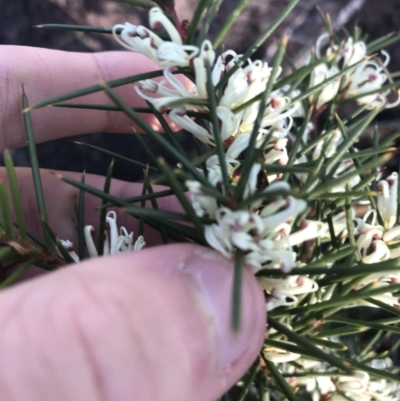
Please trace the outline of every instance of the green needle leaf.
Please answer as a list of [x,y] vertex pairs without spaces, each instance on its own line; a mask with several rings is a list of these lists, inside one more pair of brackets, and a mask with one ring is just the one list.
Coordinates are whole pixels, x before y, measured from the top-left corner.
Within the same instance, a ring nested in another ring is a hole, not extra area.
[[195,210],[194,210],[192,205],[186,196],[183,189],[173,173],[163,159],[159,159],[158,163],[160,170],[164,175],[168,181],[171,188],[178,199],[182,206],[185,210],[189,218],[199,232],[202,233],[204,229],[200,219],[196,214]]
[[355,131],[350,135],[346,135],[347,131],[343,123],[340,118],[337,114],[335,116],[342,133],[345,139],[333,156],[328,159],[324,168],[325,174],[329,174],[334,166],[339,164],[345,154],[369,125],[381,110],[381,108],[376,108],[371,112],[366,115],[360,122]]
[[236,248],[235,257],[235,261],[233,281],[232,296],[231,322],[231,327],[233,332],[239,332],[241,327],[242,293],[243,270],[244,266],[244,254],[242,250]]
[[[25,109],[33,110],[57,103],[97,92],[102,91],[104,87],[103,84],[97,84],[81,89],[50,98],[37,103],[29,108],[29,104]],[[110,81],[106,84],[111,88],[117,87],[147,79],[158,77],[163,75],[163,70],[157,70],[151,72],[130,76],[115,80]]]
[[256,145],[257,136],[258,136],[268,99],[272,91],[274,82],[280,68],[280,66],[284,56],[288,40],[288,36],[284,36],[276,54],[271,73],[266,86],[265,91],[261,94],[261,98],[258,112],[251,135],[242,166],[240,177],[235,190],[235,198],[237,202],[241,202],[243,198],[250,173],[255,161]]
[[[143,192],[144,194],[147,188],[147,190],[149,194],[150,195],[154,194],[153,188],[149,182],[148,172],[146,169],[146,173],[144,179],[143,188]],[[159,225],[159,229],[163,243],[166,244],[170,243],[167,233],[166,227],[163,225]],[[156,198],[152,197],[150,200],[153,209],[157,210],[159,209]],[[142,226],[142,231],[140,231],[140,225],[139,228],[139,235],[143,235],[143,228],[144,220],[142,217],[139,222]],[[145,206],[145,201],[142,201],[141,206],[143,209]]]
[[358,168],[354,169],[348,173],[343,174],[336,178],[332,179],[328,182],[319,186],[312,191],[309,195],[311,199],[318,199],[318,196],[325,193],[329,191],[333,188],[337,186],[347,182],[352,178],[378,166],[384,165],[386,161],[392,157],[389,155],[384,155],[380,157],[370,161],[370,162],[364,164]]
[[400,323],[400,318],[398,317],[383,319],[378,320],[373,322],[369,321],[335,317],[329,317],[325,319],[325,322],[332,322],[345,324],[355,326],[360,328],[369,329],[373,329],[395,333],[400,334],[400,327],[392,326],[390,324]]
[[0,250],[0,263],[14,262],[15,261],[21,258],[21,256],[14,248],[6,246],[7,247],[1,247]]
[[68,252],[61,243],[60,239],[57,237],[48,224],[43,218],[42,220],[42,224],[47,233],[51,240],[56,246],[58,251],[64,259],[68,264],[74,264],[75,262]]
[[385,48],[395,43],[400,40],[400,35],[396,35],[394,31],[392,33],[377,39],[371,42],[367,45],[367,52],[371,54],[377,52],[377,51]]
[[232,12],[225,23],[223,27],[220,29],[213,42],[213,47],[216,48],[219,46],[235,22],[249,2],[249,0],[240,0],[236,7]]
[[260,369],[260,365],[258,361],[253,365],[253,366],[250,371],[245,380],[242,387],[240,395],[237,399],[237,401],[245,401],[247,395],[256,377],[256,376]]
[[187,38],[186,43],[189,44],[194,44],[194,36],[199,24],[199,23],[203,18],[207,12],[212,3],[213,0],[199,0],[198,4],[195,10],[193,15],[189,26],[187,30]]
[[[103,198],[100,213],[99,235],[98,240],[98,252],[99,256],[103,255],[104,245],[106,238],[105,229],[106,231],[106,222],[107,208],[104,206],[108,203]],[[108,194],[110,192],[111,182],[114,165],[114,159],[112,159],[108,168],[104,184],[103,192]]]
[[[196,46],[200,47],[209,31],[210,26],[212,22],[216,16],[222,3],[225,0],[213,0],[210,9],[201,29],[200,34],[199,32],[196,42]],[[212,47],[215,48],[215,46]]]
[[[42,219],[42,221],[47,222],[47,215],[43,190],[37,156],[33,129],[31,117],[29,110],[29,104],[27,98],[25,94],[23,94],[22,99],[22,106],[25,111],[24,114],[24,119],[26,136],[28,147],[32,173],[38,209],[40,215]],[[53,250],[53,245],[48,233],[43,224],[42,225],[43,233],[46,246],[48,250]]]
[[276,367],[274,363],[264,358],[263,358],[267,368],[276,381],[288,401],[299,401],[299,400],[294,393],[292,389],[289,385],[286,380],[282,375],[278,368]]
[[346,362],[350,364],[352,366],[369,374],[374,377],[390,381],[400,382],[400,377],[398,374],[394,374],[384,370],[381,370],[370,367],[364,364],[354,360],[347,360]]
[[223,188],[224,195],[229,195],[230,191],[229,179],[228,174],[226,163],[226,159],[224,147],[220,132],[218,117],[216,111],[217,106],[216,101],[216,97],[212,80],[212,73],[210,64],[206,61],[207,87],[210,113],[214,139],[215,140],[217,153],[221,171]]
[[[360,300],[364,300],[368,298],[388,292],[388,287],[384,287],[376,288],[360,291],[355,291],[343,296],[316,304],[292,308],[292,309],[284,311],[274,311],[270,312],[270,316],[276,317],[284,315],[289,315],[301,313],[308,313],[314,311],[322,310],[342,305],[348,305],[354,301]],[[400,284],[394,284],[390,286],[390,292],[400,291]]]
[[[107,150],[87,143],[81,142],[74,142],[77,144],[81,146],[89,148],[114,158],[143,168],[146,168],[147,166],[146,164],[138,162],[137,161],[121,155]],[[149,167],[150,172],[158,172],[158,170],[154,167]]]
[[331,365],[336,367],[342,370],[349,372],[349,369],[348,365],[344,364],[342,360],[332,355],[328,354],[324,352],[319,348],[312,344],[312,340],[298,334],[292,331],[286,326],[274,319],[268,316],[268,325],[287,337],[289,341],[291,341],[297,344],[301,347],[305,347],[305,350],[309,352],[317,358],[327,362]]
[[115,94],[106,83],[103,83],[102,86],[105,91],[108,95],[125,113],[133,121],[156,142],[161,146],[173,157],[187,169],[193,176],[197,180],[206,186],[211,187],[211,185],[204,175],[199,172],[193,165],[190,160],[186,158],[176,149],[170,144],[158,133],[153,130],[149,124],[140,117],[137,113],[130,109],[130,107],[125,104],[120,97]]
[[156,5],[154,3],[140,0],[112,0],[114,1],[122,3],[125,3],[134,6],[142,8],[147,9],[147,10],[152,8]]
[[338,336],[343,336],[347,335],[358,334],[366,331],[370,329],[367,327],[341,327],[334,329],[326,330],[319,332],[315,333],[312,335],[312,339],[317,338],[315,339],[322,338],[330,338]]
[[26,242],[28,238],[27,237],[24,213],[22,205],[21,194],[19,189],[15,170],[14,165],[12,158],[8,149],[4,150],[4,160],[7,172],[7,176],[10,188],[15,213],[20,237],[23,242]]
[[9,205],[7,191],[5,184],[0,180],[0,205],[2,217],[2,222],[5,233],[5,237],[9,239],[13,237],[12,225]]
[[43,24],[35,26],[37,28],[68,31],[82,32],[95,33],[108,34],[112,34],[112,28],[94,26],[76,25],[70,24]]
[[147,209],[142,209],[139,207],[135,207],[119,198],[115,197],[96,188],[64,176],[58,175],[62,180],[80,189],[82,189],[91,194],[112,203],[115,206],[124,208],[128,213],[137,217],[143,216],[158,219],[178,220],[189,221],[189,216],[179,213],[175,213],[166,211]]
[[259,37],[249,48],[242,56],[238,62],[225,74],[216,87],[216,91],[218,91],[225,86],[229,79],[254,53],[270,36],[277,28],[290,13],[300,0],[292,0],[277,18]]
[[[66,103],[57,103],[52,105],[53,107],[66,108],[70,108],[85,109],[91,110],[114,111],[122,111],[118,106],[114,105],[102,104],[80,103],[64,102]],[[133,110],[139,113],[149,113],[151,114],[152,112],[150,108],[142,107],[132,107]]]
[[[78,227],[77,225],[78,237],[78,252],[79,260],[84,260],[85,248],[84,230],[85,224],[85,201],[84,197],[85,193],[82,189],[79,192],[79,199],[77,211],[77,219]],[[81,183],[85,184],[85,171],[84,171],[81,179]]]
[[25,272],[33,265],[34,265],[37,259],[35,258],[30,258],[29,260],[21,264],[16,271],[6,278],[0,285],[0,289],[3,289],[8,287],[16,282],[22,275]]

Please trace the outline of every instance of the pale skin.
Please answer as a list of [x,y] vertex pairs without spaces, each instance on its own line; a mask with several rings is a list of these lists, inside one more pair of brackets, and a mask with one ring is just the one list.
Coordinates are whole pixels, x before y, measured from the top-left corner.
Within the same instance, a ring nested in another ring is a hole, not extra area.
[[[41,401],[45,400],[120,401],[130,400],[151,401],[214,401],[238,380],[255,359],[261,347],[265,331],[265,309],[262,293],[254,276],[247,269],[244,274],[242,331],[234,336],[230,331],[229,318],[232,275],[232,262],[224,259],[212,251],[193,245],[176,244],[149,248],[140,252],[90,260],[59,271],[26,281],[0,293],[0,392],[2,401]],[[107,80],[143,72],[156,67],[140,55],[125,52],[82,54],[1,45],[0,82],[0,150],[25,145],[21,103],[22,83],[30,104],[55,95]],[[31,113],[37,142],[84,133],[109,132],[131,132],[131,122],[121,113],[60,109],[48,107]],[[76,240],[73,205],[77,190],[62,182],[56,174],[44,170],[42,176],[50,223],[60,238]],[[17,169],[29,229],[40,235],[40,226],[36,213],[30,169]],[[130,197],[140,192],[140,186],[115,180],[111,189],[115,196]],[[86,223],[96,226],[98,199],[88,196],[86,200]],[[116,91],[132,105],[144,105],[129,85]],[[111,103],[103,92],[86,97],[82,102]],[[104,177],[88,175],[85,182],[102,189]],[[119,223],[133,230],[137,228],[134,221],[119,213]],[[148,230],[145,234],[148,245],[157,245],[159,239],[154,231]],[[162,207],[172,210],[176,205],[171,197],[163,202]],[[6,173],[1,169],[0,176],[6,182]],[[61,173],[79,179],[79,174]],[[157,127],[156,122],[150,118],[149,122]]]

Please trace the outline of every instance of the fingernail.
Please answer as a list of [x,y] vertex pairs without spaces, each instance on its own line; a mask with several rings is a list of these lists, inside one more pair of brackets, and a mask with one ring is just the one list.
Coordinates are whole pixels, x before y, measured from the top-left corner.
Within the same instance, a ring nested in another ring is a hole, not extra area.
[[192,276],[201,292],[203,308],[208,318],[213,322],[210,329],[214,332],[215,342],[215,352],[218,370],[228,369],[240,360],[241,364],[247,358],[250,365],[254,358],[255,343],[259,343],[261,348],[263,342],[265,329],[265,304],[260,287],[250,271],[245,269],[243,273],[241,316],[240,331],[233,332],[231,326],[233,270],[233,262],[226,259],[214,251],[204,248],[198,248],[186,262],[184,270]]

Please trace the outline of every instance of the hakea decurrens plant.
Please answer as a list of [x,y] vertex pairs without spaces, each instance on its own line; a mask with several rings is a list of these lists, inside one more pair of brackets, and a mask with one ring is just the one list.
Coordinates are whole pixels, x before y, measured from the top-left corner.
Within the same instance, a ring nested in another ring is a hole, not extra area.
[[[205,179],[197,180],[194,174],[182,174],[194,213],[202,222],[202,235],[209,246],[231,260],[242,254],[244,263],[257,275],[264,292],[267,311],[276,311],[328,302],[333,296],[335,287],[320,286],[321,275],[302,274],[302,270],[324,257],[324,249],[332,253],[333,236],[336,244],[348,244],[352,235],[356,261],[363,264],[376,263],[400,256],[400,232],[397,219],[397,175],[393,174],[377,183],[377,210],[370,210],[363,218],[359,215],[358,204],[371,204],[365,196],[354,197],[348,212],[336,209],[329,214],[329,205],[323,200],[316,205],[302,191],[303,187],[315,188],[312,173],[303,167],[330,164],[329,179],[335,181],[328,193],[341,196],[360,187],[370,189],[371,180],[366,185],[357,170],[361,165],[351,156],[359,152],[355,144],[348,142],[349,133],[339,124],[319,128],[319,115],[332,104],[352,99],[364,110],[378,110],[396,106],[400,101],[397,90],[384,88],[391,80],[387,68],[390,58],[386,52],[369,56],[365,43],[350,37],[338,44],[324,34],[317,40],[315,53],[309,63],[315,63],[302,85],[280,84],[283,69],[277,64],[273,67],[261,60],[242,60],[242,55],[228,49],[218,54],[208,39],[196,46],[185,44],[179,32],[159,8],[150,11],[150,29],[129,24],[115,26],[112,31],[119,43],[131,50],[142,53],[163,67],[163,77],[134,83],[134,90],[161,113],[190,133],[207,148],[216,150],[195,170]],[[362,371],[354,371],[352,375],[340,377],[296,377],[287,381],[294,388],[303,387],[314,401],[329,399],[340,401],[347,397],[362,400],[395,400],[398,385],[385,390],[383,384]],[[357,283],[345,278],[342,284],[357,292],[371,286],[388,291],[372,296],[372,300],[393,306],[399,303],[391,285],[400,281],[397,272],[365,274]],[[263,358],[278,365],[281,372],[296,373],[302,364],[308,371],[324,369],[323,363],[303,360],[302,355],[273,343],[263,348]],[[358,297],[346,303],[345,308],[360,306],[375,306]],[[191,69],[190,79],[183,80],[177,73],[182,66]],[[216,89],[215,110],[210,110],[209,87]],[[193,118],[195,114],[215,117],[218,128],[206,118]],[[244,168],[250,145],[255,159]],[[170,41],[163,40],[158,33],[160,27],[169,36]],[[297,345],[282,337],[283,344]],[[268,89],[265,102],[259,99]],[[271,336],[279,335],[272,329],[268,329]],[[215,190],[227,201],[222,203]],[[285,322],[285,326],[294,331],[290,323]],[[320,253],[314,253],[317,242]],[[326,261],[326,269],[334,265]],[[222,142],[223,154],[218,149]],[[288,182],[288,172],[293,169]],[[302,95],[308,89],[310,94]]]
[[[144,80],[133,85],[136,92],[160,111],[166,113],[171,120],[211,147],[215,147],[215,134],[211,125],[207,126],[188,116],[187,111],[210,113],[205,101],[203,106],[198,100],[208,100],[207,81],[207,64],[211,69],[212,86],[217,86],[224,75],[234,67],[236,71],[231,75],[217,100],[216,113],[220,127],[220,137],[225,146],[224,162],[230,184],[234,189],[241,174],[242,161],[250,142],[251,135],[260,107],[260,101],[254,101],[245,108],[241,107],[252,99],[264,92],[271,77],[272,69],[267,63],[260,60],[248,60],[246,64],[236,68],[241,56],[232,50],[227,50],[218,56],[209,40],[204,40],[198,47],[184,44],[178,31],[158,7],[150,10],[150,29],[163,28],[171,40],[167,42],[153,31],[143,27],[129,24],[115,26],[112,31],[119,43],[131,50],[142,53],[164,68],[163,80]],[[254,195],[257,191],[264,191],[265,198],[253,202],[245,209],[236,210],[219,204],[214,197],[207,193],[200,182],[191,180],[185,182],[191,196],[193,208],[198,216],[210,219],[211,223],[205,225],[204,236],[209,245],[227,257],[233,257],[237,248],[244,252],[246,262],[255,272],[272,267],[287,272],[300,263],[295,248],[308,241],[328,235],[327,223],[311,219],[303,219],[293,229],[293,223],[307,210],[307,202],[289,195],[291,186],[279,180],[281,175],[263,170],[262,165],[276,164],[285,166],[289,158],[287,148],[288,143],[293,142],[291,130],[294,118],[304,118],[304,105],[291,100],[302,92],[287,85],[270,93],[262,114],[255,146],[258,152],[258,160],[252,165],[244,191],[244,198]],[[388,92],[368,94],[375,89],[379,89],[388,79],[386,68],[390,56],[384,52],[385,61],[367,57],[366,43],[349,38],[339,45],[324,45],[329,37],[323,34],[317,41],[316,50],[317,59],[325,57],[326,61],[320,63],[311,71],[309,87],[315,86],[343,70],[354,65],[346,74],[328,84],[309,98],[317,111],[340,94],[343,99],[358,96],[357,102],[370,108],[395,106],[399,100],[391,103],[387,100]],[[270,297],[267,305],[269,310],[278,306],[296,304],[298,295],[316,291],[319,287],[306,276],[296,276],[286,279],[263,279],[263,285]],[[332,157],[343,142],[341,131],[337,129],[316,144],[309,159],[304,155],[294,160],[294,164],[318,160],[324,151],[327,158]],[[207,178],[211,185],[220,190],[223,178],[220,156],[212,155],[205,162]],[[176,67],[192,67],[194,82],[183,82],[175,73]],[[349,158],[341,162],[332,178],[336,178],[354,168],[353,161]],[[360,181],[360,177],[356,174],[350,181],[333,188],[332,192],[345,192],[347,184],[354,188]],[[304,133],[302,146],[307,146],[310,132],[315,130],[315,124],[311,123]],[[269,198],[269,193],[283,186],[287,195]],[[375,241],[372,246],[378,249],[362,257],[366,260],[381,251],[381,244]],[[264,174],[268,187],[263,189],[259,184],[260,174]],[[342,233],[347,233],[345,225],[338,220],[334,227],[342,226]],[[283,70],[279,67],[275,75],[275,81]],[[298,177],[302,183],[303,176],[299,173]],[[364,238],[361,233],[358,245]]]
[[[142,54],[162,68],[158,71],[101,85],[116,106],[166,151],[176,165],[173,169],[144,143],[150,158],[141,193],[132,198],[118,199],[104,187],[104,193],[81,182],[75,186],[103,199],[103,207],[120,207],[139,220],[141,232],[145,224],[159,231],[161,240],[166,244],[172,241],[206,245],[230,260],[233,267],[231,329],[239,331],[244,267],[253,273],[263,291],[268,322],[260,359],[242,383],[242,389],[258,389],[258,399],[264,399],[267,392],[272,399],[305,399],[315,401],[398,401],[400,394],[393,366],[386,353],[377,354],[375,345],[392,331],[398,335],[400,235],[397,174],[385,171],[384,156],[394,151],[391,139],[381,138],[376,128],[373,148],[364,147],[363,134],[381,110],[400,104],[398,89],[388,71],[390,57],[379,39],[368,46],[360,39],[358,30],[340,42],[326,18],[329,34],[321,34],[303,67],[285,57],[288,35],[279,44],[273,63],[247,58],[260,43],[253,44],[244,56],[222,46],[221,35],[212,42],[206,38],[208,27],[218,9],[216,1],[205,2],[213,5],[209,12],[196,13],[192,21],[181,25],[171,0],[154,0],[159,6],[149,10],[149,27],[127,23],[114,26],[112,32],[117,42],[127,49]],[[146,245],[143,236],[136,237],[117,224],[117,212],[109,211],[105,217],[105,231],[95,243],[96,234],[92,226],[79,227],[79,257],[70,241],[54,241],[60,254],[60,262],[79,262],[85,251],[90,258],[140,250]],[[150,105],[146,109],[127,104],[111,89],[123,82],[134,82],[132,89]],[[378,321],[353,319],[353,314],[362,309],[373,313],[372,307],[390,311],[394,317]],[[195,150],[180,142],[168,126],[170,121],[194,137]],[[153,126],[139,114],[153,110],[166,135],[158,135]],[[364,347],[364,337],[358,335],[366,330],[376,330],[371,341]],[[156,199],[174,196],[171,210]],[[357,336],[354,344],[343,340],[349,333]],[[197,22],[204,18],[205,26],[200,31]],[[165,190],[153,189],[153,185],[167,185]],[[390,38],[382,42],[393,43]]]

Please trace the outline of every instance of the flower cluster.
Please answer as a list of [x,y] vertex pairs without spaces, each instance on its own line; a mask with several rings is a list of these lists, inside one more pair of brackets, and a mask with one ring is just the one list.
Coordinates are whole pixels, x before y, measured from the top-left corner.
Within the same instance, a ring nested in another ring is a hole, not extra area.
[[[150,29],[129,24],[115,26],[112,31],[119,43],[131,50],[144,54],[164,68],[162,81],[150,79],[133,84],[137,93],[170,119],[210,147],[217,146],[213,124],[204,124],[189,116],[188,112],[210,114],[208,86],[212,85],[217,92],[215,113],[218,119],[220,139],[224,147],[224,159],[215,153],[205,161],[205,171],[209,184],[220,192],[224,186],[223,170],[227,172],[231,193],[223,193],[231,198],[242,174],[242,164],[252,139],[257,153],[247,178],[242,198],[252,200],[247,202],[245,207],[236,207],[236,199],[229,205],[219,203],[200,182],[189,179],[185,183],[190,194],[194,211],[201,218],[207,219],[204,230],[204,237],[209,245],[228,258],[233,258],[238,249],[243,252],[246,264],[256,273],[264,269],[278,269],[285,274],[311,259],[299,259],[297,249],[310,247],[314,239],[329,236],[327,223],[309,217],[306,201],[293,196],[289,183],[280,180],[282,174],[268,171],[268,165],[286,166],[289,160],[287,146],[297,140],[291,131],[294,119],[305,117],[304,106],[292,100],[301,93],[300,89],[286,85],[271,92],[265,103],[255,141],[253,131],[261,104],[256,98],[265,91],[270,80],[279,78],[281,67],[272,75],[272,68],[265,62],[248,60],[243,64],[242,56],[230,49],[217,56],[209,40],[204,40],[198,47],[184,44],[179,32],[158,7],[150,11]],[[317,62],[310,75],[309,88],[318,85],[336,74],[340,76],[326,85],[318,92],[311,95],[310,101],[316,111],[322,110],[326,104],[339,94],[341,99],[357,97],[357,102],[369,108],[396,106],[400,98],[393,102],[387,100],[389,92],[379,90],[388,79],[386,69],[390,56],[384,52],[385,61],[368,57],[365,43],[350,38],[339,45],[331,43],[326,47],[327,35],[323,35],[317,40],[316,53]],[[318,284],[305,274],[279,278],[263,277],[260,282],[267,294],[267,309],[298,304],[298,296],[318,291]],[[359,219],[355,231],[358,238],[357,243],[363,262],[383,260],[393,254],[384,241],[394,241],[398,235],[395,229],[384,232],[365,219]],[[316,142],[312,149],[294,159],[294,165],[305,164],[334,156],[344,140],[341,129],[321,133],[323,139]],[[340,162],[333,175],[333,179],[354,170],[353,160],[349,157]],[[308,122],[298,149],[306,148],[313,139],[310,134],[316,130],[315,122]],[[344,214],[335,217],[334,231],[340,230],[343,238],[348,234]],[[348,185],[353,188],[361,181],[356,173],[351,180],[333,188],[331,192],[345,192]],[[180,67],[192,67],[192,81],[181,79],[176,73]],[[153,31],[163,29],[170,39],[166,41]],[[298,173],[299,184],[309,179],[307,174]],[[386,192],[387,180],[378,184]],[[380,281],[385,284],[388,276]],[[387,203],[378,200],[379,205]],[[211,76],[211,83],[206,79]],[[377,206],[381,209],[388,206]]]
[[[325,363],[300,359],[296,359],[297,367],[287,365],[282,368],[289,373],[305,373],[304,377],[292,377],[288,380],[288,384],[293,388],[303,387],[310,396],[313,401],[318,401],[327,399],[335,401],[355,400],[360,401],[397,401],[400,396],[400,387],[399,383],[394,382],[383,379],[372,378],[369,374],[363,371],[356,371],[351,375],[336,375],[332,372],[329,376],[329,368]],[[367,365],[372,368],[380,370],[387,370],[393,367],[393,363],[389,357],[384,359],[375,359]],[[327,375],[319,376],[317,373],[327,371]],[[302,369],[298,368],[302,365]]]
[[361,41],[354,42],[354,38],[350,37],[343,43],[339,46],[335,44],[330,44],[325,50],[323,56],[323,48],[327,40],[329,40],[329,35],[325,33],[318,38],[316,46],[316,55],[318,59],[324,57],[328,61],[317,65],[312,71],[310,83],[310,87],[317,85],[347,69],[349,71],[342,77],[340,76],[327,85],[322,88],[322,90],[311,98],[317,110],[335,98],[338,94],[344,99],[355,98],[359,104],[366,105],[368,109],[373,109],[377,107],[382,107],[389,108],[397,106],[400,102],[400,96],[397,92],[394,102],[387,99],[392,90],[381,91],[382,86],[389,81],[389,76],[386,68],[390,60],[390,55],[385,51],[381,51],[384,58],[383,62],[378,58],[374,58],[367,55],[367,47],[365,43]]
[[[109,230],[105,230],[105,239],[102,253],[104,256],[108,255],[112,255],[125,252],[142,250],[146,244],[142,235],[138,237],[134,243],[133,238],[134,232],[128,233],[127,229],[121,226],[119,230],[117,224],[117,216],[115,211],[109,211],[106,215],[106,223]],[[88,254],[90,258],[98,257],[98,251],[94,242],[92,234],[94,230],[94,226],[88,225],[84,227],[84,236]],[[73,243],[68,240],[62,240],[61,243],[75,262],[79,262],[79,257],[73,249]]]

